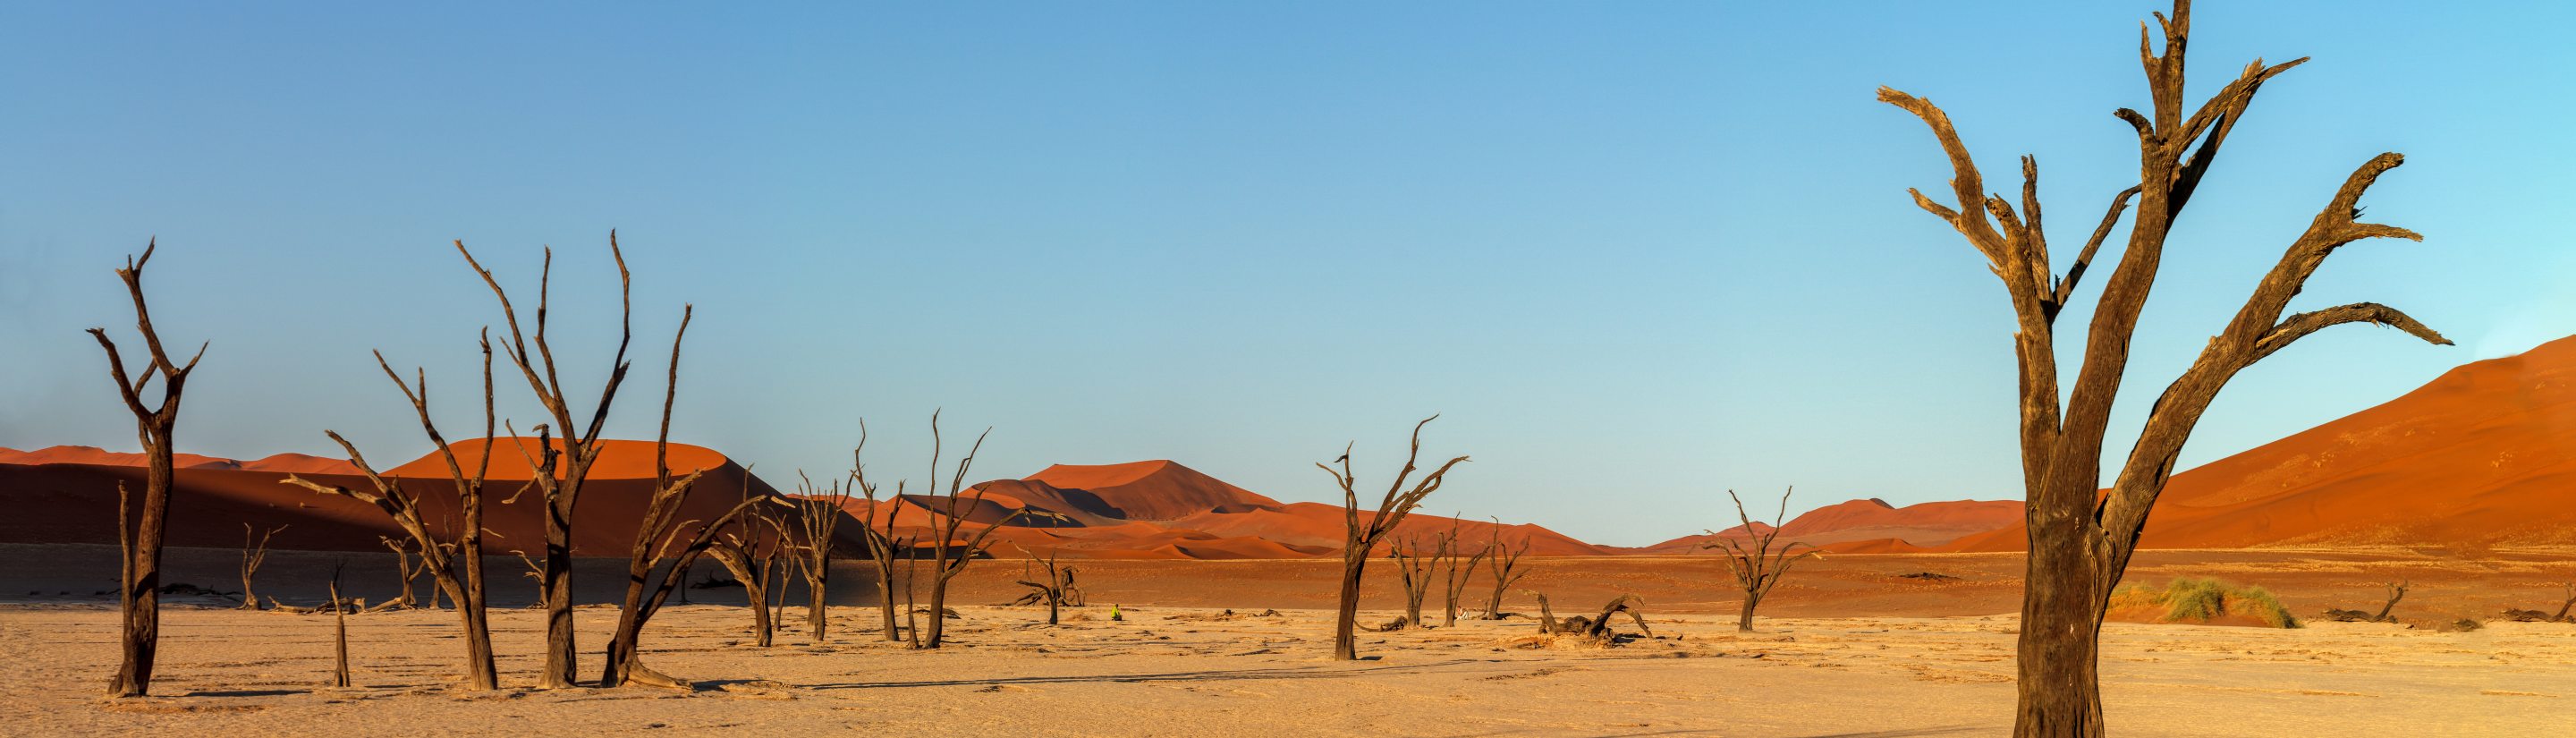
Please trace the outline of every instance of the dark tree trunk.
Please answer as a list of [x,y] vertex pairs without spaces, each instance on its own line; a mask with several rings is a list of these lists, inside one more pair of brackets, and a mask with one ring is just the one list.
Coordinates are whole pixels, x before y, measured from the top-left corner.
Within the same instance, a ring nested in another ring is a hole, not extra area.
[[125,553],[127,576],[121,599],[123,620],[121,662],[109,688],[112,697],[134,697],[148,695],[157,653],[158,623],[158,602],[162,548],[174,463],[165,440],[147,448],[149,457],[143,505],[138,519],[133,525],[132,548]]
[[2015,735],[2030,738],[2057,736],[2097,738],[2104,732],[2097,668],[2098,646],[2106,594],[2110,588],[2103,575],[2102,550],[2090,542],[2097,539],[2088,517],[2056,515],[2067,506],[2040,506],[2030,510],[2030,552],[2026,559],[2025,590],[2017,649],[2019,684]]
[[1755,612],[1758,605],[1758,596],[1748,595],[1742,603],[1737,624],[1738,632],[1752,632]]
[[1357,660],[1355,645],[1355,628],[1363,575],[1367,554],[1364,548],[1355,552],[1346,549],[1344,567],[1337,608],[1333,659],[1343,661]]
[[[828,558],[827,556],[808,574],[808,604],[806,620],[814,642],[819,645],[825,642],[828,627],[826,602],[828,575]],[[815,545],[829,546],[828,541]]]
[[556,506],[549,515],[546,537],[545,565],[541,581],[547,626],[545,659],[539,686],[547,689],[570,688],[576,684],[577,655],[571,586],[570,510]]
[[[889,555],[878,557],[878,577],[881,599],[882,628],[885,639],[891,642],[900,642],[902,638],[897,621],[894,586],[896,579],[892,563],[892,559]],[[876,545],[890,546],[890,543],[881,542]]]

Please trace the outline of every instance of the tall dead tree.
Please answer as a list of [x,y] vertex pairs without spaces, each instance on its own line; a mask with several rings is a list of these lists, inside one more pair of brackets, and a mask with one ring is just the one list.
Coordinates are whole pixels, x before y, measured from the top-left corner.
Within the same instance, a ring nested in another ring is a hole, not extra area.
[[[382,476],[354,445],[333,430],[324,434],[342,447],[370,485],[368,491],[320,484],[289,474],[282,482],[318,492],[343,496],[371,504],[384,511],[421,551],[420,565],[456,607],[467,651],[466,670],[468,687],[477,690],[498,690],[497,672],[490,639],[483,560],[484,487],[497,431],[492,368],[493,351],[487,333],[481,338],[484,426],[480,451],[470,474],[428,411],[429,389],[424,369],[416,369],[414,381],[404,380],[377,351],[379,367],[411,404],[424,433],[446,467],[459,504],[459,515],[447,542],[425,516],[420,496],[399,481]],[[409,596],[410,572],[404,572],[405,598]],[[402,548],[388,538],[387,545],[401,555]]]
[[[122,481],[119,485],[121,660],[107,691],[110,697],[136,697],[148,694],[157,651],[161,559],[167,513],[174,475],[174,433],[185,383],[206,350],[207,343],[183,366],[172,361],[151,321],[142,285],[143,270],[158,246],[154,238],[140,258],[128,257],[127,265],[116,272],[125,285],[135,309],[137,329],[151,358],[140,373],[129,375],[118,348],[102,328],[87,329],[105,352],[121,399],[135,419],[138,436],[146,458],[145,491],[138,511]],[[143,405],[142,395],[156,377],[161,380],[161,397],[156,407]]]
[[1491,553],[1487,559],[1494,583],[1483,619],[1499,620],[1504,618],[1502,603],[1505,591],[1528,573],[1520,567],[1520,560],[1532,547],[1532,537],[1525,534],[1515,546],[1502,543],[1500,536],[1502,526],[1496,517],[1492,540],[1487,544]]
[[241,567],[242,587],[240,609],[259,610],[257,598],[253,590],[253,580],[258,569],[263,564],[268,551],[268,544],[272,536],[290,526],[281,525],[265,529],[254,538],[253,527],[244,522],[245,536]]
[[[655,442],[655,484],[630,551],[628,584],[608,647],[600,681],[601,687],[618,687],[636,684],[683,689],[692,689],[694,684],[656,671],[640,663],[638,647],[642,630],[674,591],[684,585],[688,571],[728,527],[754,506],[773,502],[765,496],[749,495],[714,519],[697,526],[696,520],[682,521],[677,517],[693,487],[707,470],[703,467],[676,478],[669,464],[669,438],[683,339],[693,316],[693,306],[684,306],[683,317],[674,337],[662,414]],[[684,543],[681,533],[691,533]]]
[[[748,605],[754,617],[753,627],[757,646],[768,647],[773,644],[775,631],[768,596],[777,572],[777,558],[788,542],[788,536],[769,506],[753,505],[736,522],[739,531],[722,533],[707,554],[718,560],[744,587]],[[752,498],[751,477],[747,469],[740,482],[745,500]]]
[[[983,486],[976,486],[972,498],[962,496],[963,481],[990,430],[989,426],[956,465],[947,493],[940,497],[944,505],[940,516],[932,521],[934,576],[931,589],[928,616],[929,625],[920,640],[919,648],[936,649],[943,645],[947,609],[945,603],[951,581],[973,560],[985,554],[993,534],[1019,517],[1026,510],[1016,511],[978,530],[961,542],[959,538],[965,516],[982,507],[986,492]],[[935,411],[931,422],[934,439],[934,454],[931,469],[934,494],[940,459],[941,432],[938,426],[939,413]]]
[[1349,445],[1337,461],[1342,467],[1338,470],[1324,463],[1316,464],[1333,477],[1344,494],[1346,533],[1343,555],[1343,572],[1336,615],[1334,660],[1356,660],[1356,619],[1365,564],[1378,543],[1430,494],[1443,484],[1446,475],[1456,464],[1468,461],[1466,456],[1455,457],[1415,482],[1409,490],[1405,486],[1418,469],[1421,428],[1439,416],[1435,415],[1418,423],[1413,431],[1408,456],[1401,470],[1368,520],[1363,522],[1350,461],[1353,445]]
[[1424,628],[1422,609],[1433,581],[1433,576],[1444,555],[1449,542],[1446,538],[1435,536],[1430,550],[1426,551],[1419,538],[1409,536],[1388,542],[1388,557],[1395,565],[1399,574],[1405,600],[1406,614],[1392,628]]
[[[2019,644],[2019,689],[2015,733],[2021,736],[2098,736],[2103,732],[2097,670],[2099,630],[2110,591],[2121,578],[2150,511],[2193,427],[2229,379],[2249,365],[2318,330],[2345,323],[2373,323],[2396,328],[2437,345],[2450,342],[2399,310],[2375,303],[2356,303],[2283,317],[2289,301],[2331,252],[2358,239],[2421,237],[2406,229],[2359,221],[2359,198],[2379,176],[2404,161],[2397,153],[2380,154],[2353,172],[2259,284],[2236,315],[2156,401],[2116,479],[2104,494],[2099,474],[2112,408],[2127,369],[2134,330],[2152,288],[2172,226],[2263,83],[2306,59],[2268,66],[2257,61],[2195,110],[2184,109],[2184,61],[2191,21],[2189,0],[2176,0],[2171,17],[2156,15],[2165,43],[2160,54],[2151,45],[2152,28],[2143,27],[2139,54],[2153,102],[2151,115],[2123,108],[2115,113],[2137,132],[2141,181],[2112,197],[2108,212],[2062,278],[2052,271],[2041,221],[2035,159],[2023,156],[2020,206],[1990,191],[1945,112],[1926,100],[1884,87],[1877,96],[1926,122],[1951,164],[1955,208],[1914,192],[1914,203],[1963,234],[2004,284],[2014,310],[2029,551]],[[2070,390],[2060,389],[2055,321],[2133,197],[2138,207],[2121,260],[2108,278],[2084,337],[2083,363]]]
[[1445,596],[1444,607],[1443,627],[1454,627],[1461,608],[1461,599],[1474,571],[1483,560],[1494,552],[1493,546],[1489,544],[1478,548],[1472,555],[1463,554],[1465,547],[1462,541],[1458,519],[1453,517],[1453,525],[1446,535],[1445,549],[1447,570],[1444,592]]
[[546,512],[544,567],[541,581],[547,615],[547,641],[538,686],[547,690],[574,686],[577,654],[572,609],[572,530],[575,510],[590,471],[604,447],[601,437],[611,405],[631,366],[626,356],[631,340],[631,279],[613,229],[608,238],[620,279],[621,306],[620,337],[606,380],[586,425],[578,425],[569,392],[563,382],[547,336],[552,249],[545,249],[532,353],[510,297],[490,271],[481,266],[459,240],[455,243],[460,253],[488,286],[502,307],[509,338],[502,348],[563,435],[560,449],[546,437],[546,424],[538,425],[541,461],[532,464],[536,469],[533,480]]
[[808,596],[807,624],[815,645],[825,643],[828,628],[826,596],[837,526],[850,497],[849,489],[837,481],[818,487],[800,471],[800,487],[795,505],[797,530],[801,537],[794,550],[796,569],[805,583]]
[[1795,562],[1821,553],[1811,547],[1806,551],[1793,553],[1797,547],[1807,544],[1796,542],[1774,547],[1781,530],[1778,525],[1786,520],[1785,512],[1790,493],[1784,492],[1779,510],[1771,522],[1752,521],[1733,490],[1727,492],[1736,505],[1747,540],[1742,541],[1710,531],[1712,541],[1702,544],[1703,548],[1719,550],[1737,584],[1745,593],[1739,614],[1738,627],[1739,632],[1751,632],[1754,614],[1759,603],[1777,584]]
[[[874,566],[882,620],[882,634],[887,641],[903,640],[896,618],[897,606],[894,588],[896,579],[895,564],[896,551],[906,549],[908,542],[899,538],[895,530],[895,517],[901,506],[902,484],[899,480],[896,499],[881,501],[878,497],[878,486],[865,478],[863,452],[869,434],[864,419],[860,420],[861,438],[853,453],[854,463],[849,484],[865,496],[867,515],[861,522],[863,539]],[[875,520],[880,510],[885,514],[882,526]]]

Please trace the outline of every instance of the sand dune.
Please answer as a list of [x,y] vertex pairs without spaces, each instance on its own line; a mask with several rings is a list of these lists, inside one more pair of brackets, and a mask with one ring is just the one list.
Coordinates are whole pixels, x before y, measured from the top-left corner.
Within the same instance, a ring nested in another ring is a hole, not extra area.
[[[1906,552],[2017,524],[2022,518],[2022,503],[2013,500],[1991,501],[1964,500],[1921,503],[1899,508],[1875,497],[1822,506],[1796,517],[1781,527],[1777,543],[1802,543],[1845,552]],[[1740,525],[1713,533],[1687,536],[1624,552],[1650,554],[1687,554],[1703,550],[1703,546],[1721,536],[1743,540],[1770,528],[1756,521],[1751,527]]]

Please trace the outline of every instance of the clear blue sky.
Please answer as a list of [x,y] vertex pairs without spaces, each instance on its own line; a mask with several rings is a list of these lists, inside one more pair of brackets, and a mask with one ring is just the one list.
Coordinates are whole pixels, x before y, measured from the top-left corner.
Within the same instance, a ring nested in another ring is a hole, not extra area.
[[[840,471],[866,416],[877,474],[923,476],[926,416],[941,405],[958,434],[995,425],[978,477],[1023,476],[1049,464],[1170,458],[1283,500],[1331,500],[1322,461],[1354,438],[1368,479],[1389,474],[1411,421],[1437,411],[1425,453],[1475,455],[1431,507],[1542,523],[1591,541],[1636,545],[1730,523],[1724,489],[1768,497],[1796,483],[1801,508],[1865,495],[1906,502],[2017,496],[2008,306],[1970,247],[1906,202],[1906,186],[1940,192],[1948,171],[1920,123],[1871,97],[1885,83],[1944,104],[1993,175],[2037,153],[2060,244],[2075,243],[2135,165],[2134,136],[2108,112],[2146,103],[2134,43],[2152,3],[1380,4],[1171,3],[845,4],[735,9],[702,4],[309,5],[9,3],[0,12],[0,446],[136,445],[84,326],[131,326],[111,267],[159,235],[150,292],[167,337],[213,343],[182,416],[183,450],[230,456],[332,451],[321,430],[340,429],[388,465],[427,450],[367,349],[430,368],[453,434],[472,424],[474,332],[499,312],[446,243],[461,237],[532,301],[540,245],[557,248],[559,336],[580,386],[602,377],[615,304],[604,234],[618,227],[637,277],[638,375],[611,425],[617,436],[650,437],[669,332],[684,300],[700,309],[685,361],[678,439],[723,449],[773,477]],[[2317,58],[2269,85],[2179,228],[2141,338],[2123,428],[2184,364],[2353,167],[2386,149],[2411,157],[2367,199],[2372,218],[2425,232],[2427,243],[2367,242],[2335,256],[2298,305],[2389,301],[2460,341],[2448,350],[2368,327],[2318,335],[2238,378],[2201,427],[2184,461],[2199,464],[2390,398],[2455,365],[2576,332],[2569,254],[2571,5],[2204,2],[2192,46],[2197,97],[2253,59]],[[536,418],[524,387],[504,384],[507,414]]]

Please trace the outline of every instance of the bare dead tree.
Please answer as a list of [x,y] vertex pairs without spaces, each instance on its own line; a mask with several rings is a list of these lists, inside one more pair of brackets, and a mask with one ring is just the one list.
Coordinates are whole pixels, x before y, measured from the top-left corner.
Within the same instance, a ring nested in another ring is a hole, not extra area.
[[335,634],[335,658],[334,687],[344,688],[353,687],[347,640],[346,614],[350,607],[341,599],[337,585],[341,577],[342,567],[335,566],[328,588],[331,601],[330,606],[334,616]]
[[[378,366],[410,402],[425,434],[446,467],[460,506],[450,542],[443,541],[425,517],[421,498],[398,481],[381,475],[356,447],[335,431],[325,430],[325,435],[341,446],[369,484],[369,491],[319,484],[290,473],[282,482],[325,494],[334,494],[369,503],[384,511],[421,551],[419,568],[427,571],[436,587],[455,603],[467,650],[466,671],[468,687],[477,690],[498,690],[497,671],[490,639],[483,560],[484,490],[497,423],[492,368],[493,350],[487,333],[480,339],[485,423],[480,453],[470,474],[428,412],[429,387],[424,369],[416,369],[414,381],[405,381],[377,351]],[[410,600],[411,567],[405,560],[403,600]],[[384,542],[401,557],[405,548],[389,537]]]
[[396,556],[396,571],[400,580],[397,596],[380,605],[376,609],[411,608],[417,607],[417,601],[412,584],[426,566],[427,554],[419,558],[422,563],[416,564],[410,550],[411,543],[408,539],[400,540],[380,535],[380,543]]
[[1637,608],[1644,603],[1636,594],[1622,594],[1611,599],[1596,616],[1574,616],[1549,627],[1548,632],[1577,635],[1593,638],[1609,639],[1616,636],[1610,628],[1610,621],[1615,615],[1625,613],[1644,635],[1652,636],[1651,628],[1646,624]]
[[1343,557],[1344,566],[1337,611],[1334,660],[1356,660],[1356,618],[1365,564],[1380,541],[1430,494],[1443,484],[1446,475],[1456,464],[1468,461],[1466,456],[1455,457],[1420,479],[1409,490],[1405,486],[1417,469],[1421,428],[1439,416],[1435,415],[1418,423],[1413,431],[1409,453],[1405,463],[1369,520],[1362,521],[1350,460],[1353,446],[1349,445],[1337,461],[1342,467],[1338,470],[1324,463],[1316,464],[1333,477],[1344,494],[1346,535]]
[[241,573],[243,586],[240,609],[259,610],[257,598],[253,591],[253,579],[259,567],[263,564],[268,551],[268,542],[275,534],[290,526],[281,525],[266,529],[258,534],[254,543],[253,530],[249,523],[244,523],[245,537],[241,567]]
[[[2141,161],[2140,182],[2112,197],[2109,211],[2063,277],[2053,274],[2041,223],[2035,158],[2023,157],[2020,208],[1988,189],[1945,112],[1926,100],[1883,87],[1877,97],[1912,113],[1929,125],[1951,165],[1956,209],[1914,192],[1915,203],[1964,235],[2005,285],[2017,320],[2021,443],[2029,537],[2019,652],[2017,736],[2097,736],[2103,733],[2097,671],[2099,631],[2109,593],[2121,578],[2154,502],[2167,483],[2186,438],[2223,386],[2238,372],[2317,330],[2349,322],[2388,325],[2437,345],[2451,342],[2400,311],[2375,303],[2357,303],[2283,317],[2289,301],[2330,254],[2345,244],[2368,238],[2421,239],[2409,229],[2358,221],[2360,197],[2379,176],[2404,161],[2397,153],[2380,154],[2355,170],[2256,288],[2235,317],[2158,399],[2106,496],[2098,478],[2111,411],[2127,367],[2133,335],[2175,221],[2264,82],[2306,60],[2266,66],[2258,60],[2193,112],[2184,110],[2184,63],[2191,18],[2189,0],[2176,0],[2171,17],[2156,15],[2166,44],[2157,54],[2143,25],[2140,55],[2153,101],[2152,116],[2123,108],[2115,114],[2136,129]],[[2084,359],[2071,391],[2061,391],[2053,326],[2096,252],[2134,196],[2138,204],[2125,251],[2105,286],[2085,335]]]
[[1542,593],[1532,590],[1523,589],[1523,593],[1528,595],[1535,599],[1540,609],[1540,622],[1541,632],[1545,634],[1555,634],[1560,632],[1558,621],[1554,618],[1548,598]]
[[1389,629],[1425,627],[1421,610],[1433,581],[1433,575],[1449,543],[1445,537],[1435,536],[1431,550],[1425,551],[1422,542],[1414,537],[1409,536],[1388,541],[1388,558],[1394,562],[1399,573],[1406,604],[1406,614]]
[[[654,670],[639,662],[638,646],[643,629],[675,590],[685,584],[688,569],[717,541],[718,535],[754,506],[773,502],[765,496],[750,495],[704,525],[678,519],[681,507],[707,468],[697,469],[675,478],[668,459],[670,425],[675,402],[682,343],[693,315],[693,306],[684,306],[683,317],[674,337],[662,414],[655,442],[655,485],[630,552],[628,582],[617,625],[607,648],[600,684],[604,687],[619,687],[634,684],[692,690],[694,684]],[[683,543],[679,534],[696,529]],[[662,566],[665,555],[672,557],[668,567]]]
[[1754,521],[1746,513],[1741,501],[1732,490],[1727,491],[1738,510],[1741,526],[1749,540],[1740,542],[1732,538],[1708,531],[1713,540],[1702,544],[1702,548],[1718,550],[1745,596],[1739,613],[1738,628],[1739,632],[1751,632],[1754,614],[1759,603],[1779,582],[1791,566],[1804,558],[1822,556],[1814,547],[1796,553],[1797,548],[1806,544],[1795,542],[1774,547],[1780,532],[1791,491],[1783,494],[1780,509],[1772,522]]
[[[882,621],[881,632],[887,641],[901,641],[903,637],[896,621],[895,572],[894,560],[901,542],[895,531],[895,522],[901,503],[903,483],[899,481],[896,499],[881,501],[878,496],[878,486],[865,477],[863,453],[868,436],[865,420],[860,419],[861,438],[853,453],[854,461],[849,484],[862,494],[867,504],[867,518],[861,521],[864,542],[874,566]],[[878,511],[883,511],[885,519],[881,528],[876,519]]]
[[[1059,567],[1057,560],[1058,552],[1052,549],[1043,559],[1023,547],[1028,560],[1024,562],[1023,577],[1016,583],[1034,590],[1022,599],[1032,604],[1044,604],[1048,609],[1047,625],[1060,625],[1060,608],[1066,604],[1069,597],[1081,591],[1075,582],[1076,570],[1072,567]],[[1043,580],[1038,576],[1035,566],[1043,564]]]
[[793,552],[796,557],[796,570],[804,580],[808,596],[807,625],[817,646],[825,642],[828,628],[826,594],[837,526],[850,497],[850,490],[837,480],[819,487],[800,471],[800,488],[795,504],[797,530],[801,537]]
[[1479,548],[1471,555],[1462,554],[1465,547],[1461,539],[1459,521],[1453,516],[1453,524],[1445,536],[1446,542],[1444,546],[1447,570],[1443,627],[1454,627],[1461,608],[1460,602],[1465,589],[1479,563],[1495,551],[1491,544]]
[[[174,475],[174,433],[185,383],[207,348],[207,343],[184,365],[174,364],[151,321],[142,285],[142,271],[158,246],[154,238],[140,258],[129,257],[127,265],[116,272],[125,285],[135,309],[136,325],[151,359],[139,374],[129,375],[118,348],[102,328],[87,329],[103,349],[123,403],[135,418],[137,433],[146,458],[145,491],[138,511],[121,481],[119,485],[121,660],[107,691],[110,697],[138,697],[148,694],[157,651],[161,559],[168,507]],[[141,396],[156,377],[162,380],[159,405],[146,407]]]
[[1532,547],[1531,536],[1524,535],[1516,545],[1505,545],[1500,538],[1502,525],[1496,517],[1492,540],[1487,544],[1491,553],[1487,558],[1494,582],[1484,619],[1499,620],[1505,617],[1502,609],[1504,592],[1528,573],[1520,568],[1520,560]]
[[2377,613],[2371,618],[2372,622],[2392,623],[2396,622],[2392,615],[2394,605],[2405,595],[2411,585],[2411,581],[2402,581],[2398,583],[2386,585],[2390,594],[2388,599]]
[[[788,542],[786,531],[767,505],[754,505],[746,510],[736,524],[738,531],[722,533],[707,554],[718,560],[744,587],[748,605],[754,617],[753,627],[757,646],[766,647],[773,645],[775,631],[768,596],[777,571],[777,558]],[[746,470],[741,481],[744,499],[753,497],[751,474]]]
[[541,461],[533,464],[537,470],[533,480],[546,510],[543,588],[547,622],[547,644],[538,686],[547,690],[574,686],[577,654],[572,609],[572,530],[575,510],[590,471],[604,446],[601,437],[610,407],[631,366],[626,357],[631,341],[631,279],[613,229],[608,238],[620,279],[621,307],[620,338],[605,382],[586,426],[578,425],[567,388],[559,378],[558,364],[547,337],[552,249],[545,249],[532,354],[510,298],[490,271],[481,266],[459,240],[455,246],[491,290],[502,307],[510,339],[502,346],[556,426],[564,431],[560,450],[546,437],[547,425],[538,424]]
[[[934,537],[934,576],[931,587],[928,631],[921,636],[919,648],[936,649],[943,645],[947,608],[945,604],[950,583],[972,560],[985,554],[993,534],[1019,517],[1023,511],[1017,511],[977,531],[957,546],[965,515],[981,506],[987,491],[980,485],[970,499],[961,495],[964,480],[981,445],[990,432],[989,426],[958,462],[946,495],[940,497],[945,505],[941,515],[931,522]],[[931,423],[934,439],[934,454],[931,469],[933,488],[939,470],[941,435],[938,424],[940,414],[935,410]]]
[[2556,613],[2548,619],[2552,622],[2561,622],[2576,623],[2576,616],[2571,616],[2571,608],[2576,608],[2576,582],[2562,584],[2566,598]]
[[538,597],[528,607],[533,609],[545,607],[544,568],[542,563],[537,561],[522,550],[514,549],[509,552],[521,559],[526,569],[522,575],[538,585]]
[[2553,614],[2537,610],[2526,610],[2514,608],[2508,608],[2503,611],[2505,619],[2521,622],[2576,622],[2569,619],[2570,608],[2576,608],[2576,583],[2564,584],[2566,599],[2557,612]]

